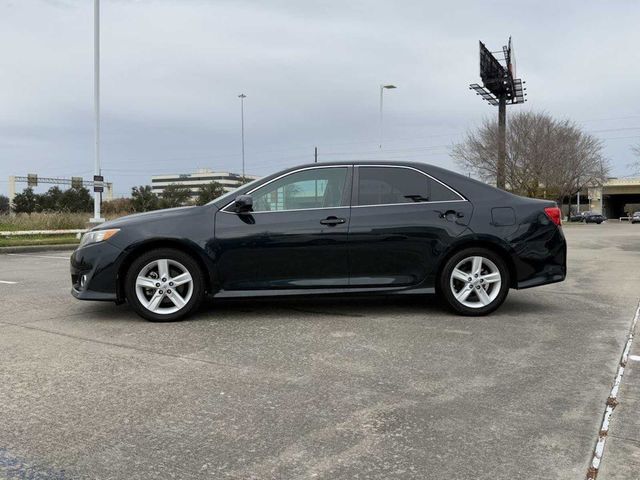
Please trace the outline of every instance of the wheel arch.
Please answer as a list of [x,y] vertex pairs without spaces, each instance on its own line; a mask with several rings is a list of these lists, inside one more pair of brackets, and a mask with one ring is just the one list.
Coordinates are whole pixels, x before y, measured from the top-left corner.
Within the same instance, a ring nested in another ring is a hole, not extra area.
[[205,283],[205,292],[211,292],[212,282],[209,268],[200,250],[200,248],[190,242],[177,239],[152,239],[137,244],[126,251],[125,255],[121,261],[117,271],[116,293],[119,302],[124,302],[125,298],[125,292],[124,283],[127,271],[136,258],[141,254],[148,251],[163,248],[169,248],[177,250],[189,255],[195,260],[202,272]]
[[511,289],[517,287],[517,275],[515,263],[512,254],[506,246],[496,239],[486,238],[470,238],[459,242],[453,245],[443,256],[438,267],[435,284],[439,286],[439,280],[446,263],[452,256],[461,251],[468,248],[484,248],[490,250],[498,255],[505,260],[509,273],[510,280],[509,285]]

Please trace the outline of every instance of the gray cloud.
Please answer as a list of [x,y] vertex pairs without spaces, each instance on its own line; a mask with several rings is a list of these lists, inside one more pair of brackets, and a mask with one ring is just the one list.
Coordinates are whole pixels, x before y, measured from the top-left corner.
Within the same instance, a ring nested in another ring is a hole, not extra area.
[[[640,5],[635,2],[494,2],[357,1],[344,2],[147,0],[143,1],[102,0],[102,61],[103,167],[119,193],[127,193],[133,184],[148,183],[152,173],[187,172],[200,167],[240,170],[238,93],[246,92],[247,171],[260,174],[312,159],[314,145],[318,145],[321,159],[382,158],[421,160],[452,168],[447,146],[495,111],[466,89],[468,84],[478,80],[477,40],[482,39],[491,49],[500,49],[510,33],[514,37],[519,73],[527,82],[530,103],[510,109],[534,109],[577,120],[604,140],[616,174],[626,174],[631,155],[629,148],[640,135],[637,84]],[[45,175],[91,175],[93,154],[92,93],[92,2],[84,0],[0,2],[0,192],[5,192],[7,175],[35,172]],[[399,89],[385,94],[385,152],[378,152],[378,84],[392,81]]]

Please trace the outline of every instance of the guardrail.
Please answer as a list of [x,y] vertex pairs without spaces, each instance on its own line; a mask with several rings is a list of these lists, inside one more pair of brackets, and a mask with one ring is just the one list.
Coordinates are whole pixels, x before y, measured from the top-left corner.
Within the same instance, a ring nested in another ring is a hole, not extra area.
[[631,217],[619,217],[619,221],[630,221],[631,219]]
[[68,229],[66,230],[41,230],[19,231],[0,231],[0,236],[6,236],[4,237],[15,236],[43,235],[53,235],[76,234],[80,234],[84,233],[88,231],[87,229]]

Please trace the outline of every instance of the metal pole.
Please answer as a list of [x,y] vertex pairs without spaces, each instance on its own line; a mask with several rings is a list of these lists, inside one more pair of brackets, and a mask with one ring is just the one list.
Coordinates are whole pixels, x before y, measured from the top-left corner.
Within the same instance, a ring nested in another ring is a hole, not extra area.
[[16,193],[16,183],[15,176],[9,176],[8,190],[9,196],[9,208],[11,213],[13,213],[14,204],[13,206],[13,204]]
[[581,213],[580,212],[580,192],[578,189],[577,196],[577,214]]
[[383,133],[383,94],[384,86],[380,84],[380,90],[379,113],[379,148],[382,149]]
[[[100,0],[94,0],[94,99],[95,121],[95,154],[94,175],[98,176],[101,175],[100,158]],[[90,221],[93,223],[100,223],[104,221],[101,217],[100,204],[101,197],[94,191],[94,216]]]
[[318,149],[319,148],[315,147],[314,154],[314,163],[317,163],[318,159]]
[[241,130],[242,152],[242,173],[243,183],[245,180],[245,158],[244,135],[244,100],[247,96],[243,93],[238,96],[241,100]]
[[496,184],[497,188],[504,189],[505,187],[506,141],[506,97],[499,97],[498,138],[498,154],[496,174]]

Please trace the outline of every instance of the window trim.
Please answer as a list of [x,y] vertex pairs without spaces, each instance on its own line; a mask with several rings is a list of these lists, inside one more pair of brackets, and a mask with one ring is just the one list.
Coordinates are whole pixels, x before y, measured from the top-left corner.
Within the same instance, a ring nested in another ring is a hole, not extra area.
[[[354,166],[355,168],[353,186],[352,203],[351,208],[362,208],[388,206],[414,205],[435,204],[442,203],[465,202],[469,202],[464,196],[454,189],[438,179],[430,175],[425,172],[414,167],[404,165],[376,164],[359,164]],[[359,185],[360,179],[359,170],[361,167],[365,168],[369,167],[394,168],[401,168],[415,171],[442,185],[460,198],[456,200],[441,200],[418,202],[384,203],[384,204],[357,205],[353,203],[359,202]]]
[[[343,205],[335,207],[315,207],[300,209],[291,209],[268,211],[250,212],[252,215],[268,213],[292,212],[299,211],[322,210],[332,210],[344,208],[351,208],[351,194],[350,194],[353,184],[353,165],[349,164],[339,165],[322,165],[300,168],[280,175],[260,185],[245,193],[245,195],[250,195],[255,191],[272,183],[280,179],[302,171],[318,169],[337,168],[346,168],[347,172],[342,201],[348,201],[349,205]],[[235,201],[235,199],[220,209],[221,212],[235,215],[237,212],[227,210],[227,208],[231,207]]]

